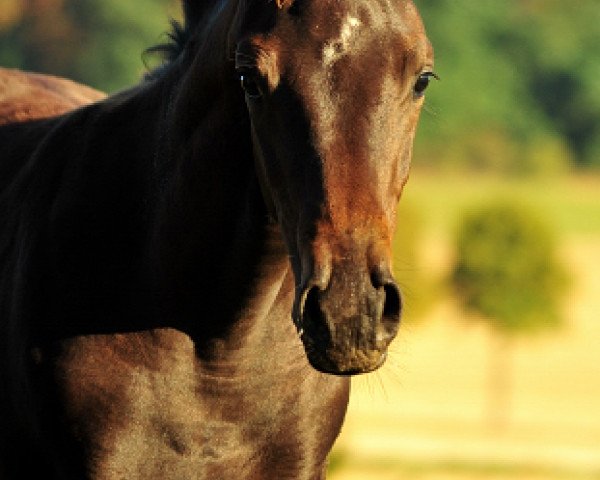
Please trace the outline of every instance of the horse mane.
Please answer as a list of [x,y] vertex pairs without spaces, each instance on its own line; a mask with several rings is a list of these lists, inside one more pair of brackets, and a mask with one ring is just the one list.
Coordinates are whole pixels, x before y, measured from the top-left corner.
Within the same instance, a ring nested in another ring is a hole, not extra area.
[[199,26],[207,22],[207,18],[209,14],[217,4],[226,0],[182,0],[182,6],[184,17],[183,22],[173,19],[170,20],[170,31],[166,34],[167,41],[148,48],[144,53],[152,55],[156,54],[163,58],[164,64],[150,71],[146,78],[151,79],[158,77],[175,61],[180,57]]
[[[164,59],[164,64],[149,72],[147,78],[152,79],[160,76],[174,62],[182,55],[186,47],[197,31],[200,25],[208,25],[210,15],[218,4],[236,0],[182,0],[182,5],[184,16],[184,21],[180,22],[174,19],[170,21],[171,28],[167,34],[167,41],[163,43],[153,46],[145,50],[145,54],[157,54]],[[253,8],[258,1],[267,2],[274,2],[278,8],[282,9],[296,3],[295,0],[237,0],[238,6],[238,11],[243,12],[247,12]]]
[[193,29],[188,26],[187,22],[183,24],[174,19],[170,19],[171,30],[166,34],[168,41],[147,48],[143,53],[144,56],[149,55],[157,55],[163,59],[163,63],[157,67],[150,70],[144,77],[147,81],[159,78],[166,72],[174,61],[181,56],[192,35]]
[[[185,48],[191,36],[190,30],[187,25],[183,25],[178,21],[174,19],[170,19],[171,30],[167,33],[168,41],[148,48],[143,52],[146,54],[158,54],[164,58],[167,64],[171,63],[179,57]],[[163,67],[158,67],[159,69]]]

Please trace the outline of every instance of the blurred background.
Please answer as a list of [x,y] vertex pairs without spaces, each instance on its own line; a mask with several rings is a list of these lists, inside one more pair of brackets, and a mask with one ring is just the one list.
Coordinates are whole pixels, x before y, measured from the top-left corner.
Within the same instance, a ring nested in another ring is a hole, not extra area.
[[[375,374],[355,379],[347,421],[331,458],[331,480],[600,479],[600,3],[596,0],[416,0],[436,51],[436,71],[442,80],[430,86],[416,144],[412,175],[401,204],[395,250],[396,272],[405,293],[405,322],[385,367]],[[161,60],[142,53],[148,47],[165,41],[169,17],[181,17],[177,0],[0,0],[0,65],[61,75],[112,93],[135,83],[147,69]]]

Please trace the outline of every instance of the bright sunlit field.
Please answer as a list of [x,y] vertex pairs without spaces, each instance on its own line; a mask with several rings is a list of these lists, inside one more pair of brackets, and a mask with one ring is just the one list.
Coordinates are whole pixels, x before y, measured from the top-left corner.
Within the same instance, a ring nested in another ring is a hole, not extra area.
[[[419,240],[417,273],[434,280],[436,297],[421,318],[406,318],[387,364],[380,372],[355,380],[347,421],[332,456],[330,478],[334,480],[390,480],[411,479],[434,480],[577,480],[600,479],[600,177],[570,176],[533,180],[504,180],[492,177],[434,175],[416,171],[409,182],[403,201],[419,212],[423,228]],[[560,256],[571,277],[571,285],[563,301],[564,324],[561,329],[540,335],[517,338],[510,342],[501,366],[510,372],[501,400],[490,398],[491,370],[496,361],[491,354],[498,341],[486,325],[464,314],[448,288],[439,287],[453,260],[452,235],[462,212],[498,195],[516,198],[538,211],[556,230]],[[407,303],[422,293],[411,289],[407,279]],[[492,410],[499,403],[504,406],[501,412]]]

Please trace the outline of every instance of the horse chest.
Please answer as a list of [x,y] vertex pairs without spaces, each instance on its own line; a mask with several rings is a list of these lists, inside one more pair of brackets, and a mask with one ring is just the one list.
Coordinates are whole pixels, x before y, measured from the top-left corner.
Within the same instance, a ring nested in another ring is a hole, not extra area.
[[226,479],[235,478],[260,479],[305,479],[321,478],[325,458],[341,426],[347,399],[347,389],[344,381],[309,371],[251,371],[259,365],[232,375],[203,371],[195,357],[193,344],[187,336],[174,330],[117,336],[100,336],[70,340],[56,361],[56,375],[68,430],[83,447],[87,471],[93,479]]

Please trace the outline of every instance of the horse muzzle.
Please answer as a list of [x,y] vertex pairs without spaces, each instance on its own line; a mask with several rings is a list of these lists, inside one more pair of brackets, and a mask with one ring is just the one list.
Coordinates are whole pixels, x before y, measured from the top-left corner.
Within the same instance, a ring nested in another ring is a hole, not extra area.
[[341,261],[326,270],[331,274],[311,278],[298,290],[294,312],[294,319],[301,336],[310,364],[316,369],[324,373],[339,375],[353,375],[371,372],[379,368],[385,361],[389,344],[395,337],[399,327],[402,307],[402,302],[400,292],[388,269],[376,268],[370,270],[361,266],[365,262],[356,262],[350,259]]

